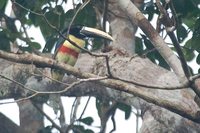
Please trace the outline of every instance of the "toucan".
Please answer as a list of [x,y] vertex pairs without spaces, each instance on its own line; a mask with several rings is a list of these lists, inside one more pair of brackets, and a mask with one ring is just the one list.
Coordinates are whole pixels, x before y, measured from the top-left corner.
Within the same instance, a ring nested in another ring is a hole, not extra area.
[[[79,54],[81,51],[81,49],[77,47],[78,46],[84,49],[86,42],[84,41],[88,38],[100,38],[105,39],[111,41],[113,41],[113,38],[109,34],[105,32],[94,28],[83,26],[71,26],[70,29],[65,29],[62,34],[64,36],[60,36],[57,42],[56,43],[55,50],[54,59],[58,61],[69,65],[74,66],[78,58]],[[52,78],[59,81],[62,81],[64,74],[63,72],[58,70],[52,69]],[[67,33],[69,30],[69,34],[67,38],[67,34]],[[77,46],[74,46],[75,43]],[[66,38],[64,38],[65,36]]]

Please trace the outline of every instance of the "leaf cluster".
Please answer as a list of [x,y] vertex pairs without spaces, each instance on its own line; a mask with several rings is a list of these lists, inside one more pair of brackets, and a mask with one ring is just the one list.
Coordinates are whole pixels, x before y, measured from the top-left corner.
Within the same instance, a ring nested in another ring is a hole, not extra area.
[[[185,57],[186,61],[189,62],[195,59],[197,64],[200,64],[200,44],[199,46],[200,38],[200,7],[199,9],[200,1],[198,0],[173,0],[172,3],[174,7],[175,12],[174,16],[170,18],[175,21],[176,30],[175,31],[177,39],[180,44]],[[147,53],[146,56],[155,63],[156,63],[161,66],[166,68],[169,69],[169,67],[165,61],[159,53],[155,50],[153,50],[154,48],[152,44],[148,38],[144,35],[142,33],[141,37],[137,37],[136,40],[136,52],[139,54]],[[156,5],[153,0],[150,1],[146,2],[145,2],[142,7],[143,13],[147,15],[148,16],[148,20],[151,21],[158,16],[155,15],[160,15],[160,13],[157,6]],[[163,29],[162,24],[159,28],[162,30],[161,35],[166,34],[165,30]],[[172,12],[167,5],[165,8],[169,14],[172,13]],[[162,5],[166,5],[165,0],[161,0],[162,4]],[[169,44],[170,47],[175,51],[173,44]]]

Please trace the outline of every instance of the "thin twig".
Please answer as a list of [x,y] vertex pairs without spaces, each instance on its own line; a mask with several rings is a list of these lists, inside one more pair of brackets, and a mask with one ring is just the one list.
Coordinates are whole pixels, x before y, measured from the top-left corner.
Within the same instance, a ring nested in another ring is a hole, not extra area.
[[199,78],[200,78],[200,74],[196,74],[196,75],[190,77],[190,81],[193,81]]
[[79,118],[80,120],[82,118],[83,114],[84,114],[87,107],[91,98],[90,95],[89,97],[82,112]]
[[107,79],[108,77],[91,78],[87,79],[82,79],[78,80],[80,81],[74,82],[67,87],[63,90],[59,91],[38,91],[27,87],[19,82],[18,82],[15,80],[9,78],[1,74],[0,73],[0,77],[1,77],[12,82],[16,83],[16,84],[21,86],[22,88],[20,89],[24,89],[23,88],[32,92],[39,94],[59,94],[63,93],[67,91],[73,87],[83,82],[95,81]]
[[66,122],[64,121],[66,121],[65,117],[65,113],[62,101],[61,102],[61,97],[59,97],[59,105],[60,111],[60,115],[59,119],[62,131],[64,131],[66,128]]
[[[104,4],[103,15],[103,29],[106,33],[107,32],[106,29],[107,16],[108,12],[108,0],[104,0]],[[107,40],[104,39],[104,45],[103,50],[106,51],[107,51],[108,44]]]
[[37,76],[44,77],[45,77],[57,83],[62,84],[68,86],[71,84],[65,83],[63,82],[50,77],[44,74],[43,73],[42,71],[38,70],[36,71],[38,71],[42,74],[38,74],[31,72],[33,73],[29,73],[23,70],[21,70],[22,72],[30,74],[37,77]]
[[153,85],[149,85],[141,83],[134,81],[132,81],[124,79],[114,76],[111,78],[117,80],[132,84],[138,86],[152,89],[156,89],[167,90],[172,90],[183,89],[189,87],[190,83],[189,85],[189,82],[185,83],[175,87],[161,86]]
[[71,129],[73,125],[76,120],[76,116],[79,104],[80,104],[80,98],[78,98],[76,97],[73,103],[70,116],[70,123],[67,128],[66,131],[66,133],[68,133],[70,129]]
[[[71,113],[70,113],[70,123],[73,123],[74,120],[75,120],[75,113],[74,112],[76,112],[74,111],[75,110],[75,107],[77,104],[76,104],[77,103],[77,99],[79,99],[77,97],[74,100],[73,104],[72,104]],[[71,125],[71,124],[70,125]],[[68,127],[69,127],[69,126]]]
[[0,103],[0,105],[6,104],[10,104],[20,102],[31,99],[32,98],[36,96],[37,95],[39,94],[37,93],[35,93],[27,97],[18,99],[11,102],[6,102]]
[[39,105],[37,105],[33,102],[32,101],[33,106],[44,116],[51,122],[53,127],[55,127],[58,131],[59,129],[60,133],[63,133],[63,131],[62,131],[60,126],[55,123],[54,120],[51,119],[42,109],[37,106]]
[[136,111],[137,109],[136,116],[136,133],[139,133],[139,112],[137,108]]
[[154,46],[154,48],[148,50],[141,54],[135,54],[131,57],[129,61],[130,61],[134,58],[139,57],[146,57],[147,55],[148,54],[152,52],[157,51],[157,50]]
[[[39,93],[39,92],[33,89],[29,88],[25,86],[21,83],[13,79],[7,77],[1,74],[0,73],[0,77],[15,83],[16,84],[20,86],[25,89],[35,93]],[[20,87],[20,89],[21,89],[21,88]]]
[[68,37],[70,29],[76,17],[81,10],[88,4],[89,4],[90,0],[86,0],[78,9],[70,22],[68,27],[67,34],[67,38],[70,38]]
[[116,129],[116,124],[115,117],[114,117],[116,112],[116,110],[111,117],[111,118],[113,125],[113,129],[109,132],[111,133],[115,131]]
[[[161,13],[162,17],[160,19],[162,24],[165,26],[167,34],[168,34],[170,38],[173,43],[177,53],[179,56],[181,63],[184,73],[187,78],[188,80],[191,75],[189,68],[187,64],[183,53],[180,45],[172,29],[176,28],[174,26],[174,24],[170,18],[167,12],[163,7],[160,2],[160,0],[156,0],[156,4],[159,9],[159,10]],[[168,30],[169,29],[171,30]]]

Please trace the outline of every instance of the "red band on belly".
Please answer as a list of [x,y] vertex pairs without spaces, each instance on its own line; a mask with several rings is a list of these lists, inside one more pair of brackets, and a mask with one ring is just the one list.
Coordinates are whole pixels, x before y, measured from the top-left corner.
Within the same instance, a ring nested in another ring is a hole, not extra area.
[[78,58],[79,52],[77,52],[74,50],[63,45],[62,45],[59,50],[59,52],[68,53],[70,55],[75,56],[73,57]]

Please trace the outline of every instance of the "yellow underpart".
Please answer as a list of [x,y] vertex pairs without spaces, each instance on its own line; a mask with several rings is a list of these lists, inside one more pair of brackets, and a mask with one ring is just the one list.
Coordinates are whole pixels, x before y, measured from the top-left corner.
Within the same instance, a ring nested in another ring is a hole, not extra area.
[[[62,62],[72,66],[74,66],[77,60],[78,59],[73,56],[68,54],[69,53],[58,52],[56,56],[57,57],[55,57],[58,62]],[[64,72],[63,72],[59,70],[54,70],[53,68],[52,73],[52,77],[57,80],[60,81],[62,81],[63,75],[64,77]],[[72,35],[69,35],[69,39],[78,45],[78,46],[83,47],[85,46],[85,41],[76,37]],[[74,50],[79,53],[80,51],[80,49],[75,46],[73,46],[70,42],[66,40],[63,45],[66,47],[70,48]]]
[[[79,46],[83,48],[85,45],[85,41],[82,39],[80,39],[72,35],[69,35],[69,39],[75,43]],[[69,48],[73,49],[77,52],[80,52],[80,49],[75,46],[68,41],[66,39],[63,45]]]
[[73,57],[75,56],[70,55],[67,53],[58,52],[56,56],[56,60],[60,62],[62,62],[69,65],[74,66],[77,60],[77,58]]
[[[77,58],[73,57],[75,56],[69,55],[66,53],[58,52],[56,56],[56,60],[59,62],[62,62],[72,66],[74,66],[77,60]],[[64,72],[62,71],[53,69],[52,72],[52,77],[57,80],[59,81],[63,81],[62,80],[64,76]]]

